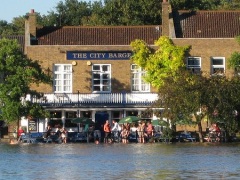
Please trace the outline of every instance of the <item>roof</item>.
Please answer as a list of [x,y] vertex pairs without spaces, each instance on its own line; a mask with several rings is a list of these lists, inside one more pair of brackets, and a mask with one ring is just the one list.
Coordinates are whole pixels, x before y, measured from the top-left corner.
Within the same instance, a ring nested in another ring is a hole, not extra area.
[[136,39],[140,39],[144,40],[147,44],[154,44],[154,41],[158,39],[161,35],[161,26],[151,25],[153,26],[105,26],[101,27],[93,26],[83,26],[49,27],[44,27],[37,30],[38,45],[130,45],[131,42]]
[[25,36],[23,35],[10,35],[6,36],[0,36],[0,39],[6,38],[11,40],[15,40],[16,39],[20,45],[20,48],[22,52],[24,52],[25,40]]
[[175,28],[176,37],[179,38],[234,38],[239,35],[240,35],[240,11],[196,11],[198,12],[192,11],[194,12],[186,11],[179,11],[177,12],[173,12],[173,16]]

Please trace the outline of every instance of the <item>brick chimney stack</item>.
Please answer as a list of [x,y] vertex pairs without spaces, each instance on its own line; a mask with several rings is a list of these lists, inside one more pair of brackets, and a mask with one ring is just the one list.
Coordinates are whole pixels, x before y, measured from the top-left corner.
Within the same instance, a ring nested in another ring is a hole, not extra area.
[[170,4],[167,0],[163,0],[162,5],[162,36],[168,36],[169,38],[170,30],[169,24],[170,12]]
[[31,37],[36,37],[36,15],[34,9],[31,9],[28,17],[29,27],[29,29]]
[[31,9],[29,13],[28,12],[28,17],[25,21],[25,46],[29,46],[33,44],[36,40],[36,30],[37,32],[36,28],[37,24],[36,19],[36,12],[35,14],[34,9]]

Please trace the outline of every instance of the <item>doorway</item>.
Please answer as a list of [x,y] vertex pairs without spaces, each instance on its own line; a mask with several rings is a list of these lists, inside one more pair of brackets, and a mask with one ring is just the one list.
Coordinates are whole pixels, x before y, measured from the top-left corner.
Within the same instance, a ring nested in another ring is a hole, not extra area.
[[109,114],[107,112],[103,111],[104,112],[96,112],[95,117],[95,129],[101,130],[102,132],[103,128],[103,127],[107,119],[108,121],[109,117]]

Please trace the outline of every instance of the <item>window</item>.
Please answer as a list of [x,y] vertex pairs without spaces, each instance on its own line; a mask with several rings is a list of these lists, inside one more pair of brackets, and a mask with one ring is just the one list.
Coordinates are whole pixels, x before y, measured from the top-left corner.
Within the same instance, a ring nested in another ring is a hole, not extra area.
[[61,93],[71,93],[72,91],[72,65],[66,64],[55,64],[54,67],[54,92]]
[[112,120],[115,120],[116,122],[120,122],[119,121],[121,118],[121,112],[119,111],[112,111]]
[[223,75],[225,71],[225,58],[223,57],[212,57],[211,62],[211,68],[212,66],[211,73],[213,75]]
[[92,88],[93,92],[110,92],[111,90],[111,67],[110,65],[106,65],[103,64],[99,65],[93,65],[92,68]]
[[189,69],[192,73],[196,74],[200,74],[201,68],[201,58],[199,57],[188,57],[187,60],[187,69]]
[[136,66],[138,65],[132,64],[134,65],[131,65],[132,81],[132,91],[143,92],[149,92],[150,90],[150,84],[144,81],[144,76],[146,75],[146,71],[145,71],[140,67]]

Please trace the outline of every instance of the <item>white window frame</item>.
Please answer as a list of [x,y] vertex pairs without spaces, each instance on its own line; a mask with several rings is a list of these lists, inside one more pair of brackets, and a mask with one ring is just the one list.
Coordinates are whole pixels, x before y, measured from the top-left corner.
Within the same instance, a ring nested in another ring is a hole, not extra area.
[[[189,69],[192,73],[196,74],[200,74],[201,70],[201,57],[197,57],[191,56],[192,57],[187,57],[187,69]],[[192,63],[194,64],[188,62],[191,61],[191,60],[195,62],[195,61],[199,61],[199,63]]]
[[142,69],[143,68],[137,66],[136,64],[132,64],[131,67],[131,91],[134,92],[150,92],[150,83],[145,82],[144,78],[143,78],[146,73],[146,71]]
[[[56,93],[72,93],[72,64],[54,64],[53,69],[54,76],[53,83],[53,91]],[[56,68],[59,67],[59,69]]]
[[[211,57],[211,75],[224,75],[225,73],[225,57]],[[214,64],[214,60],[222,60],[222,64]],[[223,73],[219,72],[221,73],[218,72],[218,73],[215,71],[219,69],[223,69],[222,72]]]
[[[92,92],[95,93],[107,93],[111,92],[111,64],[93,64],[92,67]],[[94,78],[94,75],[97,74],[99,75],[99,78]],[[107,70],[105,71],[103,67],[105,66],[108,66]],[[94,68],[96,67],[99,66],[99,70],[95,70]],[[95,90],[94,86],[95,87],[99,87],[99,90]],[[95,82],[99,81],[99,84],[95,84]],[[108,81],[109,81],[108,84],[103,84]],[[108,75],[108,77],[103,77],[106,75]],[[103,89],[106,88],[107,88],[108,86],[108,90]]]

